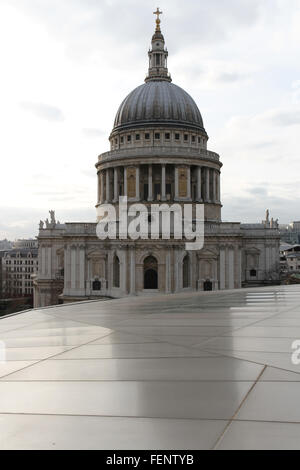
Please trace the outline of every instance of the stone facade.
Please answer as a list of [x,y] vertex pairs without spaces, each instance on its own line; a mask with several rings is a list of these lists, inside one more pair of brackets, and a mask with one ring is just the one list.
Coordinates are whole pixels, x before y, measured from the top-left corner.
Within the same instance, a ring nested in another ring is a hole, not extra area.
[[219,155],[207,149],[208,137],[203,125],[202,117],[196,104],[186,92],[172,83],[167,67],[167,54],[163,37],[158,24],[149,54],[149,72],[144,84],[133,91],[122,103],[116,117],[113,130],[110,136],[110,151],[100,155],[96,164],[98,185],[97,209],[111,203],[118,213],[120,196],[127,196],[129,206],[141,202],[150,209],[152,204],[204,204],[205,232],[205,247],[199,251],[186,251],[185,240],[170,239],[118,240],[101,241],[96,234],[97,223],[79,224],[70,223],[62,224],[56,222],[53,210],[50,221],[46,220],[46,227],[41,221],[39,235],[39,272],[35,284],[35,306],[46,306],[54,303],[103,297],[116,297],[185,291],[222,290],[275,282],[279,280],[279,235],[277,222],[269,222],[269,212],[262,224],[244,225],[237,223],[223,223],[221,217],[221,163]]

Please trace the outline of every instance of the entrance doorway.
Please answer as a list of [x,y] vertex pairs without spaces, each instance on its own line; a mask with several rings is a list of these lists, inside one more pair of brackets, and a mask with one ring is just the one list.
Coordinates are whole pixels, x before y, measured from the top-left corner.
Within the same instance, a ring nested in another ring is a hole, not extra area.
[[157,290],[158,288],[158,264],[156,258],[152,256],[148,256],[144,261],[144,289],[147,290]]
[[213,289],[213,285],[211,281],[210,280],[206,280],[204,283],[204,291],[212,291]]

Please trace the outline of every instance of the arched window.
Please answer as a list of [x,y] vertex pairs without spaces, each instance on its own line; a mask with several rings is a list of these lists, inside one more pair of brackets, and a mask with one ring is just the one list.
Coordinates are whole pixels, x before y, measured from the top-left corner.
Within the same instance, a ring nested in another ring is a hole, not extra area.
[[156,258],[152,256],[148,256],[144,261],[144,289],[147,290],[154,290],[158,289],[158,264]]
[[114,257],[113,268],[113,287],[120,288],[120,262],[118,256],[116,256]]
[[257,275],[257,271],[254,269],[253,268],[250,272],[250,276],[252,277],[256,277]]
[[190,266],[189,257],[187,254],[183,260],[183,264],[182,268],[183,272],[183,288],[187,288],[190,287]]

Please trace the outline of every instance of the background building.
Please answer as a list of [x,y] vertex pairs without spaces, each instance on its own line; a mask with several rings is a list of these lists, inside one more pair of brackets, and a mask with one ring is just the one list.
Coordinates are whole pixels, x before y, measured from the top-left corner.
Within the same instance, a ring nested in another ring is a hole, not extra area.
[[280,258],[281,272],[284,273],[300,273],[300,244],[292,245],[286,244],[282,244],[280,247]]
[[8,299],[14,297],[33,296],[33,281],[32,276],[37,273],[38,267],[38,244],[37,240],[33,240],[19,240],[14,242],[12,250],[2,252],[2,297]]
[[288,225],[280,225],[280,231],[281,241],[286,244],[292,244],[292,245],[296,244],[300,244],[300,223],[299,221],[295,221]]
[[96,223],[67,223],[63,225],[56,221],[54,212],[50,211],[50,219],[40,223],[39,239],[39,270],[35,285],[35,307],[58,303],[60,299],[65,302],[103,296],[119,297],[149,293],[171,293],[183,291],[236,289],[245,286],[279,282],[279,239],[278,222],[270,219],[268,210],[265,220],[259,224],[223,223],[221,217],[221,163],[219,155],[207,149],[208,138],[200,111],[192,98],[181,88],[173,84],[167,66],[168,54],[158,18],[149,56],[149,68],[145,83],[131,92],[120,105],[110,137],[110,151],[100,155],[96,164],[98,179],[98,193],[97,208],[109,203],[119,210],[119,196],[127,196],[129,205],[141,202],[150,208],[152,203],[179,204],[182,208],[185,203],[204,204],[205,218],[205,247],[200,251],[185,251],[185,240],[176,240],[172,235],[170,240],[120,240],[100,241],[96,235]]

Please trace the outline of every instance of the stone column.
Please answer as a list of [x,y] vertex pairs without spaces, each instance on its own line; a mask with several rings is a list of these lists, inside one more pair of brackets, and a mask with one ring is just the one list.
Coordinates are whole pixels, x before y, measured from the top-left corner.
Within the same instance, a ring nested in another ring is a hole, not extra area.
[[169,249],[168,252],[166,254],[166,262],[165,266],[166,270],[165,272],[166,278],[165,283],[166,281],[165,292],[166,293],[171,293],[171,254]]
[[161,177],[161,195],[162,201],[166,201],[166,165],[164,164],[162,164],[161,167],[162,172]]
[[206,168],[206,202],[210,202],[210,169],[208,168]]
[[84,246],[80,246],[79,257],[79,288],[81,291],[81,295],[84,295],[85,287],[85,250]]
[[130,253],[130,293],[131,295],[135,295],[136,290],[135,289],[135,252],[134,248],[131,248]]
[[119,190],[118,173],[118,168],[114,168],[114,202],[118,202],[119,198]]
[[197,201],[200,202],[202,201],[202,169],[199,165],[199,167],[197,167]]
[[217,173],[217,199],[218,203],[221,203],[221,174],[219,170]]
[[148,201],[153,201],[153,188],[152,171],[152,164],[149,164],[148,167]]
[[97,203],[100,203],[101,201],[101,183],[100,172],[98,172],[98,190]]
[[124,196],[127,196],[128,193],[127,188],[127,168],[128,167],[124,166]]
[[102,170],[100,174],[101,184],[101,195],[100,200],[101,204],[103,204],[105,196],[104,195],[104,171]]
[[191,199],[191,168],[189,165],[187,168],[187,198],[190,199]]
[[226,266],[225,261],[226,255],[226,251],[225,247],[221,247],[220,252],[220,290],[225,290],[226,286]]
[[179,198],[179,173],[178,168],[179,167],[175,166],[175,200],[178,200]]
[[213,198],[212,202],[216,203],[215,202],[217,201],[216,188],[216,182],[217,174],[215,170],[211,170],[213,171]]
[[136,198],[139,202],[140,198],[140,168],[138,165],[136,168]]
[[71,290],[75,290],[76,286],[76,259],[77,251],[76,247],[71,247]]
[[110,202],[110,171],[108,168],[106,171],[106,202]]
[[46,273],[46,249],[45,247],[41,247],[41,266],[39,266],[39,270],[41,273],[43,278],[45,277]]
[[234,248],[232,247],[230,247],[228,251],[228,285],[229,289],[234,289]]

